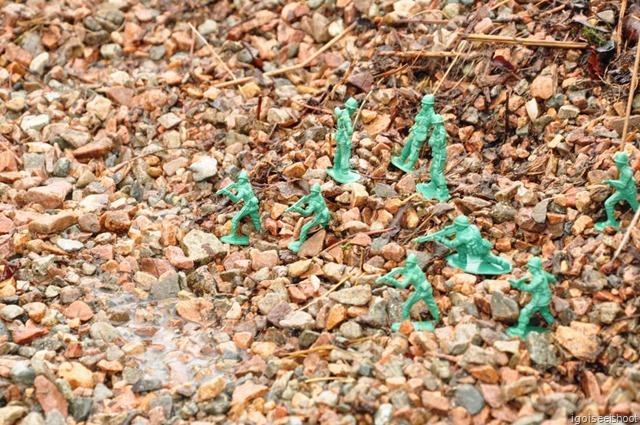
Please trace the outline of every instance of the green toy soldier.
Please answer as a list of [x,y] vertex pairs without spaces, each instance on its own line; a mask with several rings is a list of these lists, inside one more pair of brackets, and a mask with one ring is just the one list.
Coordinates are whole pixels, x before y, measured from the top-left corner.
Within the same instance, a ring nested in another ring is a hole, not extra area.
[[435,100],[434,95],[428,94],[423,97],[421,103],[421,108],[415,119],[415,123],[410,130],[410,134],[401,152],[400,157],[393,157],[391,161],[398,168],[406,172],[412,171],[414,168],[421,150],[422,145],[428,135],[435,113],[433,107]]
[[416,186],[416,190],[427,199],[437,199],[442,202],[450,198],[450,196],[445,179],[444,172],[447,154],[446,151],[446,131],[444,125],[444,121],[441,115],[435,114],[432,120],[433,127],[433,131],[429,140],[429,144],[431,148],[432,155],[432,159],[430,168],[431,180],[428,184],[420,183]]
[[[240,200],[244,200],[243,208],[232,218],[231,233],[221,238],[222,241],[228,244],[239,245],[245,246],[249,244],[249,239],[247,235],[237,235],[238,227],[242,219],[248,215],[251,219],[256,230],[259,232],[261,231],[259,212],[259,202],[252,189],[246,172],[243,171],[239,174],[237,182],[231,184],[219,190],[216,194],[227,196],[235,203]],[[230,191],[235,188],[235,194]]]
[[[528,333],[532,331],[536,331],[540,332],[547,329],[538,327],[528,326],[531,316],[539,312],[546,322],[550,325],[554,323],[555,319],[552,315],[549,308],[552,295],[549,284],[556,284],[557,280],[553,275],[543,270],[542,265],[542,260],[538,257],[533,257],[527,264],[531,274],[531,278],[524,277],[517,280],[509,280],[512,287],[532,294],[532,298],[529,304],[524,307],[520,313],[517,326],[508,328],[506,333],[511,336],[517,336],[524,339]],[[525,282],[531,282],[526,285]]]
[[[451,249],[456,249],[458,252],[447,257],[447,262],[450,266],[459,268],[469,273],[487,275],[497,275],[511,272],[513,266],[505,259],[495,255],[491,252],[492,246],[490,242],[483,238],[478,228],[474,225],[470,224],[469,220],[466,216],[460,215],[454,220],[453,225],[448,226],[438,232],[414,239],[415,244],[434,240],[439,242]],[[455,234],[455,238],[452,240],[445,238]]]
[[605,202],[605,208],[607,216],[606,221],[596,223],[594,227],[597,231],[602,231],[605,227],[610,226],[618,230],[620,224],[615,218],[615,207],[619,201],[627,201],[633,210],[637,211],[639,207],[638,196],[638,192],[633,170],[629,164],[629,159],[627,154],[623,152],[617,152],[613,158],[615,163],[619,170],[619,180],[604,180],[603,183],[613,187],[615,191]]
[[[432,286],[421,269],[418,265],[415,255],[409,254],[407,258],[405,267],[401,267],[395,268],[385,275],[377,279],[376,283],[391,283],[395,288],[404,289],[411,285],[415,288],[414,292],[405,302],[402,310],[403,320],[410,319],[410,310],[413,305],[420,300],[424,301],[435,321],[412,322],[414,329],[418,331],[433,331],[436,323],[440,321],[440,312],[434,299]],[[401,322],[393,323],[391,328],[395,333],[400,328]],[[404,279],[401,283],[393,276],[404,275]]]
[[[303,217],[308,217],[312,214],[316,214],[314,218],[303,226],[300,232],[300,236],[298,241],[293,241],[288,244],[288,249],[297,253],[307,237],[308,233],[314,226],[319,225],[323,227],[327,226],[330,220],[330,214],[325,201],[321,193],[321,186],[317,183],[312,186],[310,194],[298,200],[295,204],[288,208],[285,212],[299,212]],[[306,204],[307,208],[302,208],[302,204]]]
[[347,183],[356,181],[360,179],[360,175],[356,171],[350,170],[350,161],[352,145],[353,126],[351,119],[351,115],[357,110],[358,106],[357,101],[353,98],[349,98],[345,104],[345,109],[335,108],[334,112],[337,120],[337,130],[334,137],[336,145],[333,168],[328,169],[327,172],[333,179],[341,183]]

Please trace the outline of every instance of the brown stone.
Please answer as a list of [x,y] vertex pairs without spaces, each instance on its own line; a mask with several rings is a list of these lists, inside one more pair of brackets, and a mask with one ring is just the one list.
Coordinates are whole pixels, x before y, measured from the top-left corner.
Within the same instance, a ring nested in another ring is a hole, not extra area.
[[44,328],[29,326],[21,326],[13,330],[12,334],[13,342],[20,345],[27,344],[33,340],[48,333],[48,329]]
[[598,335],[600,331],[600,326],[589,323],[583,323],[574,321],[570,323],[570,327],[564,326],[559,326],[556,330],[556,338],[559,343],[575,357],[579,359],[591,362],[595,361],[602,348],[600,339]]
[[123,211],[107,211],[101,216],[100,221],[101,226],[107,230],[116,233],[127,233],[131,225],[131,221],[127,212]]
[[198,402],[205,401],[213,399],[223,392],[227,384],[224,378],[220,376],[218,376],[204,383],[199,387],[194,401]]
[[4,215],[5,214],[0,214],[0,234],[7,234],[12,232],[15,228],[15,226],[12,220]]
[[345,306],[339,303],[332,306],[329,313],[326,326],[327,330],[331,330],[343,322],[347,317],[347,311]]
[[62,413],[63,416],[66,416],[68,412],[68,403],[62,394],[54,384],[42,375],[38,375],[35,379],[34,383],[36,400],[37,400],[45,414],[49,413],[50,411],[57,410]]
[[60,365],[57,371],[57,375],[69,383],[73,389],[80,387],[85,388],[93,388],[95,385],[92,372],[82,364],[77,362],[65,362]]
[[27,191],[27,202],[39,204],[45,208],[50,209],[60,208],[67,195],[72,189],[72,185],[64,180],[57,180],[46,186],[36,187],[32,188]]
[[81,147],[74,150],[73,153],[74,157],[78,160],[84,160],[94,158],[101,158],[112,149],[113,143],[110,139],[106,138],[102,138],[91,142]]
[[78,225],[80,229],[84,232],[92,233],[99,233],[101,229],[100,221],[97,215],[90,213],[81,215],[78,219]]
[[192,299],[180,301],[176,305],[176,311],[178,315],[188,320],[198,323],[202,323],[207,315],[213,310],[213,304],[208,300],[201,298],[192,298]]
[[75,212],[65,211],[54,215],[42,215],[41,217],[34,220],[29,223],[28,228],[31,233],[48,234],[58,233],[75,224],[78,222],[78,216]]
[[260,396],[264,394],[268,391],[268,387],[264,385],[258,385],[251,382],[248,382],[236,387],[233,393],[232,398],[232,405],[237,406],[241,406],[245,403]]
[[278,252],[274,250],[261,251],[257,249],[251,249],[249,253],[252,265],[252,269],[257,271],[263,268],[267,268],[271,269],[279,264]]
[[34,302],[23,305],[23,309],[26,311],[30,318],[32,320],[37,323],[41,321],[45,315],[47,307],[44,303],[38,302]]
[[179,247],[175,246],[169,246],[164,249],[164,257],[168,260],[170,264],[179,269],[188,270],[194,268],[194,261],[190,259],[185,255],[183,250]]
[[326,231],[323,229],[317,232],[307,239],[301,246],[297,255],[301,258],[315,257],[322,251],[325,237],[326,237]]
[[492,366],[488,365],[484,365],[482,366],[477,366],[470,369],[470,372],[473,377],[483,382],[491,384],[495,384],[500,381],[500,377],[498,373]]
[[66,308],[64,312],[65,316],[70,319],[74,319],[77,318],[84,322],[90,320],[94,315],[90,307],[82,301],[78,300],[75,301]]

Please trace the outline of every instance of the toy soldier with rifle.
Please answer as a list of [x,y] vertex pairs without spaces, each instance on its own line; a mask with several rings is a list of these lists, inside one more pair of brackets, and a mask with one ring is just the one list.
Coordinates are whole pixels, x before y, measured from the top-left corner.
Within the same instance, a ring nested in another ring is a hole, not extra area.
[[[530,331],[544,331],[544,328],[534,327],[528,326],[531,316],[538,312],[550,326],[555,320],[550,311],[549,306],[552,295],[549,284],[556,284],[557,280],[553,275],[543,270],[542,265],[542,260],[538,257],[533,257],[527,264],[531,273],[531,277],[524,277],[517,280],[509,280],[511,286],[522,291],[531,293],[533,296],[530,302],[521,311],[519,317],[517,326],[508,328],[506,332],[511,336],[517,336],[523,339]],[[526,285],[525,282],[531,282]]]
[[409,136],[401,152],[400,156],[396,157],[392,157],[391,162],[398,168],[406,172],[413,171],[422,147],[423,142],[427,139],[430,128],[436,115],[433,109],[435,101],[434,96],[429,94],[424,96],[421,102],[422,108],[416,116],[414,125],[411,127]]
[[599,222],[594,225],[595,229],[601,231],[609,225],[618,231],[620,223],[615,218],[615,206],[621,201],[625,201],[629,203],[633,211],[637,211],[639,207],[638,197],[638,193],[633,169],[630,167],[628,155],[624,152],[617,152],[613,158],[615,163],[619,171],[619,180],[604,180],[602,183],[612,186],[616,191],[605,201],[605,208],[607,216],[607,221]]
[[[405,267],[401,267],[395,268],[385,275],[377,279],[376,283],[388,283],[399,289],[404,289],[411,285],[414,287],[414,291],[404,304],[402,310],[403,320],[410,320],[410,310],[413,305],[420,300],[423,300],[429,309],[434,321],[412,322],[414,329],[420,331],[426,330],[431,331],[435,328],[435,323],[440,322],[440,312],[434,299],[432,286],[417,263],[415,255],[409,254],[407,258]],[[391,325],[393,331],[397,331],[402,323],[395,323]],[[402,282],[398,281],[394,276],[401,275],[405,278]]]
[[[317,183],[312,186],[310,194],[302,198],[284,212],[297,212],[306,218],[315,213],[314,218],[303,226],[300,232],[300,236],[298,241],[293,241],[288,244],[289,250],[297,253],[307,237],[308,233],[314,226],[318,225],[325,227],[329,224],[330,218],[330,214],[325,201],[321,193],[321,186]],[[306,204],[306,208],[301,207]]]
[[352,145],[353,125],[351,119],[351,115],[355,112],[358,107],[357,101],[353,98],[349,98],[345,104],[345,109],[335,108],[334,113],[336,117],[337,125],[337,130],[334,137],[336,144],[333,167],[327,170],[327,174],[335,180],[343,184],[356,181],[360,179],[360,175],[356,171],[350,170],[350,161]]
[[[458,252],[447,257],[447,263],[452,267],[456,267],[470,273],[489,275],[496,275],[508,273],[513,269],[510,262],[505,259],[495,255],[491,252],[492,246],[490,242],[483,238],[478,228],[470,223],[468,218],[462,215],[457,217],[451,225],[438,232],[425,236],[414,239],[414,243],[421,243],[429,241],[437,241],[452,249],[456,249]],[[455,238],[451,241],[447,237],[455,234]]]
[[441,202],[451,198],[448,190],[444,173],[446,162],[446,131],[444,127],[444,121],[442,115],[436,114],[432,118],[433,130],[432,134],[429,140],[429,146],[431,147],[432,159],[430,168],[431,180],[429,183],[420,183],[416,186],[416,190],[427,199],[437,199]]
[[[238,176],[237,182],[231,184],[219,190],[215,195],[223,195],[228,197],[235,203],[241,200],[245,202],[242,208],[232,219],[231,226],[231,233],[221,238],[222,241],[228,244],[239,245],[245,246],[249,244],[249,239],[247,235],[237,235],[238,227],[242,219],[249,215],[255,228],[260,233],[261,227],[259,213],[259,202],[253,191],[248,179],[247,173],[243,170]],[[235,193],[231,192],[235,189]]]

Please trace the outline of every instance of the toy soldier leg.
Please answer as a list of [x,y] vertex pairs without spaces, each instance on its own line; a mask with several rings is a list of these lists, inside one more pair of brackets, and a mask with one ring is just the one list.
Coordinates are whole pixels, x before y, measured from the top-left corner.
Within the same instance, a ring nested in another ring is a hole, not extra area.
[[339,170],[342,172],[347,172],[350,168],[350,163],[351,145],[345,143],[341,149],[342,149],[342,153],[340,159]]
[[401,152],[400,158],[402,162],[405,162],[408,157],[409,157],[413,143],[413,134],[411,134],[408,138],[406,143],[402,149]]
[[637,194],[634,195],[624,199],[629,203],[629,204],[634,212],[637,211],[640,206],[640,205],[637,198]]
[[299,240],[301,244],[306,240],[308,232],[315,226],[321,224],[322,220],[316,217],[302,227]]
[[433,297],[432,290],[427,292],[423,292],[421,297],[427,306],[433,318],[436,322],[440,322],[440,314],[439,309]]
[[237,234],[237,230],[240,223],[243,218],[250,214],[250,212],[249,207],[245,205],[233,218],[232,221],[232,227],[231,225],[232,230],[230,235],[234,236]]
[[253,224],[257,232],[261,232],[261,226],[259,213],[257,208],[251,212],[250,216]]
[[404,320],[409,319],[410,319],[410,310],[413,305],[421,299],[421,295],[418,291],[414,291],[404,304],[402,310],[402,316]]
[[615,222],[615,208],[619,201],[623,200],[625,198],[620,194],[616,192],[605,201],[605,209],[607,216],[607,221],[611,222]]
[[547,306],[539,308],[540,315],[541,314],[545,321],[549,324],[553,324],[555,321],[555,319],[551,313],[549,308],[550,307]]

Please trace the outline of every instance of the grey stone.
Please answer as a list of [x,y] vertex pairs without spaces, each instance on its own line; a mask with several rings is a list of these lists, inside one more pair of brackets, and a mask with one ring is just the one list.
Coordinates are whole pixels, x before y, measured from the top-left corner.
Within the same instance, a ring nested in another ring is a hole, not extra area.
[[599,304],[595,306],[598,319],[601,323],[610,324],[614,321],[616,317],[622,310],[622,308],[619,303],[615,302],[604,302]]
[[454,396],[456,404],[465,408],[472,416],[480,412],[484,406],[485,402],[482,395],[473,385],[468,384],[464,384],[457,387],[455,391],[455,396]]
[[115,43],[109,43],[101,46],[100,51],[101,55],[106,59],[115,59],[122,56],[122,50],[121,46]]
[[[42,414],[38,412],[31,412],[26,416],[24,417],[20,423],[20,425],[43,425],[45,424],[45,420]],[[1,423],[5,423],[3,422],[0,421]]]
[[176,297],[180,289],[179,281],[179,277],[178,273],[171,271],[167,271],[160,276],[157,283],[152,285],[150,291],[150,300],[161,300]]
[[35,130],[39,131],[40,130],[50,123],[50,117],[45,114],[40,114],[38,115],[27,115],[22,118],[20,125],[21,129],[25,132],[29,130]]
[[210,19],[207,19],[205,22],[198,26],[198,32],[204,36],[211,34],[217,31],[218,30],[218,26],[217,22]]
[[[227,254],[227,247],[214,235],[197,229],[193,229],[185,236],[181,242],[181,245],[187,256],[194,261],[201,261],[210,260],[212,255],[215,258],[220,258]],[[208,246],[209,250],[203,248],[204,244]]]
[[55,163],[53,171],[53,175],[57,177],[67,177],[71,171],[72,165],[71,161],[67,158],[64,157],[59,159]]
[[24,153],[22,157],[23,162],[25,170],[39,170],[45,168],[45,157],[43,154],[31,153]]
[[306,329],[311,328],[315,325],[315,321],[313,317],[308,313],[303,311],[296,311],[289,315],[284,319],[280,321],[280,326],[284,328],[295,329]]
[[371,299],[372,295],[371,288],[369,285],[362,285],[337,291],[329,295],[329,298],[334,301],[343,304],[357,306],[363,306],[368,304]]
[[182,122],[182,118],[171,112],[170,112],[163,115],[158,118],[158,123],[164,127],[166,130],[171,129],[176,126],[181,122]]
[[217,166],[217,160],[211,157],[203,156],[196,161],[187,168],[193,172],[193,178],[195,182],[200,182],[205,180],[216,175],[218,171]]
[[550,340],[550,336],[547,334],[535,332],[530,332],[526,338],[526,347],[529,353],[531,360],[538,366],[546,368],[556,367],[559,363],[554,347]]
[[136,382],[133,386],[132,391],[136,393],[141,393],[155,391],[161,389],[163,386],[163,381],[157,378],[142,378]]
[[81,250],[84,246],[85,245],[81,242],[69,239],[61,238],[57,240],[56,245],[63,250],[67,252],[73,252]]
[[320,335],[319,333],[311,330],[304,330],[301,334],[299,338],[299,344],[302,349],[306,349],[310,347],[314,344]]
[[580,278],[570,280],[570,286],[574,287],[583,291],[596,292],[602,290],[605,286],[607,282],[606,276],[596,270],[591,266],[586,265],[584,268]]
[[20,385],[29,386],[33,385],[35,378],[35,372],[31,366],[29,361],[22,361],[16,363],[12,369],[10,374],[13,382]]
[[113,397],[113,392],[107,387],[103,384],[102,383],[98,383],[95,387],[93,393],[93,399],[98,403],[102,401],[110,398]]
[[339,329],[339,334],[348,339],[356,339],[361,338],[363,334],[362,328],[357,322],[353,321],[348,321],[342,324]]
[[490,214],[493,220],[497,223],[501,223],[510,221],[514,220],[517,213],[516,209],[505,203],[500,202],[493,206]]
[[367,314],[356,319],[360,323],[375,328],[382,328],[388,325],[388,316],[387,311],[388,301],[382,298],[375,298],[371,305]]
[[1,317],[7,321],[11,321],[22,315],[24,313],[24,309],[17,305],[8,305],[0,309],[0,317]]
[[7,406],[0,409],[0,424],[7,425],[11,425],[15,423],[19,419],[27,413],[27,409],[21,406],[11,405],[13,406]]
[[573,119],[577,117],[581,110],[577,107],[572,105],[564,105],[559,109],[558,114],[558,118],[563,119]]
[[36,74],[40,75],[44,74],[45,69],[48,64],[50,55],[46,52],[42,52],[33,58],[29,66],[30,71]]
[[76,421],[85,421],[90,417],[93,406],[93,399],[85,397],[75,397],[71,403],[69,407],[70,413]]
[[95,340],[99,341],[103,341],[109,343],[113,342],[119,335],[117,330],[113,326],[108,323],[104,322],[96,322],[91,325],[89,332],[90,336]]
[[59,410],[55,409],[54,410],[50,410],[46,415],[45,424],[48,425],[66,425],[66,420],[64,416]]
[[517,321],[520,311],[517,302],[506,296],[501,291],[497,291],[492,294],[491,301],[491,311],[493,319],[499,321],[504,321],[510,323]]

